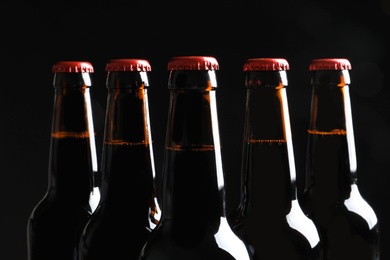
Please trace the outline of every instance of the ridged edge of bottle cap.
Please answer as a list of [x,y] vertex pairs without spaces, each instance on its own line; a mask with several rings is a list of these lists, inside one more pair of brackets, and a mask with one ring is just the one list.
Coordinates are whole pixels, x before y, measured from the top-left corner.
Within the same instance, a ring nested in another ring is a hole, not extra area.
[[209,56],[176,56],[178,57],[173,57],[168,63],[168,70],[217,70],[219,69],[219,65],[217,60],[213,57]]
[[282,58],[249,58],[245,63],[243,67],[243,71],[272,71],[289,70],[289,64],[287,60]]
[[309,66],[309,70],[311,71],[320,70],[351,70],[351,64],[348,59],[342,58],[321,58],[319,59],[313,59],[310,64]]
[[106,71],[151,71],[151,67],[150,62],[144,59],[111,59],[106,65]]
[[61,72],[70,73],[82,73],[84,72],[89,73],[93,73],[94,69],[91,63],[86,61],[59,61],[54,64],[52,68],[52,72],[55,73]]

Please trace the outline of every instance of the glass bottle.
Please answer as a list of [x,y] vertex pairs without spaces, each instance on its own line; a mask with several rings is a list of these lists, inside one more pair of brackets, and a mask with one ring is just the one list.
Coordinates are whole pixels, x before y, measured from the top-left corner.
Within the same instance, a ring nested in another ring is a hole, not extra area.
[[201,56],[178,56],[171,59],[168,64],[169,75],[168,86],[170,92],[168,117],[162,177],[162,214],[161,219],[142,251],[139,260],[168,260],[243,259],[251,259],[249,252],[241,239],[233,232],[226,219],[224,177],[218,123],[216,94],[217,84],[216,71],[220,67],[215,57]]
[[246,61],[243,67],[245,73],[246,103],[244,130],[242,166],[241,200],[239,205],[229,218],[231,224],[238,234],[253,247],[255,259],[293,259],[306,260],[323,259],[320,235],[313,221],[304,214],[297,199],[296,174],[292,135],[290,126],[289,109],[286,89],[288,85],[287,71],[289,70],[289,64],[286,59],[278,58],[251,58]]
[[102,171],[101,199],[97,209],[85,228],[80,241],[79,260],[112,259],[137,259],[141,248],[160,218],[160,210],[156,194],[155,171],[148,98],[149,83],[148,74],[151,70],[149,62],[143,59],[112,59],[106,65],[107,76],[105,81],[108,91],[101,167]]
[[311,218],[316,221],[324,238],[326,259],[331,260],[347,259],[362,260],[379,260],[380,255],[379,244],[379,225],[377,217],[373,209],[361,195],[358,186],[358,160],[356,156],[351,101],[349,93],[351,63],[345,58],[325,58],[323,59],[314,59],[310,64],[312,90],[310,124],[309,122],[306,167],[306,184],[302,196],[302,205]]
[[27,242],[28,260],[68,260],[77,257],[77,238],[80,234],[84,225],[88,221],[100,198],[99,190],[94,187],[94,177],[98,171],[98,167],[90,92],[91,82],[91,73],[93,73],[93,67],[89,62],[79,61],[61,61],[54,64],[52,68],[54,75],[54,97],[48,173],[48,187],[44,196],[35,207],[28,219],[27,228]]

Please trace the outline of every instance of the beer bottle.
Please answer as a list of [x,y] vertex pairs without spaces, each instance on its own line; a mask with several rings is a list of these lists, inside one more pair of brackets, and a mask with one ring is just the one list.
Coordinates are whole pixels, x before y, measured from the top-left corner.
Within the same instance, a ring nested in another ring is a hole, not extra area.
[[79,260],[112,259],[137,259],[142,246],[157,223],[160,217],[160,210],[156,194],[155,171],[148,98],[149,83],[148,74],[151,70],[149,62],[143,59],[112,59],[106,65],[106,86],[108,91],[103,146],[101,166],[102,171],[101,194],[101,199],[97,209],[86,226],[80,240]]
[[358,183],[359,167],[355,147],[353,121],[349,88],[351,81],[349,73],[351,66],[349,60],[342,58],[325,58],[321,59],[314,59],[310,64],[312,91],[310,121],[308,131],[308,136],[306,166],[306,184],[302,196],[304,209],[315,222],[319,224],[320,231],[324,236],[326,260],[352,259],[357,260],[379,260],[380,254],[379,242],[380,238],[378,219],[373,209],[360,193]]
[[239,206],[232,214],[230,220],[237,233],[246,240],[254,250],[255,259],[294,259],[307,260],[322,259],[322,246],[319,233],[313,221],[304,214],[297,199],[296,171],[287,94],[289,62],[282,58],[250,58],[245,63],[243,69],[245,73],[246,103],[244,129],[242,167],[241,200]]
[[217,85],[216,71],[220,68],[215,57],[203,56],[178,56],[171,59],[168,64],[169,75],[168,86],[170,94],[162,177],[163,181],[162,194],[162,215],[160,221],[142,250],[139,260],[167,260],[244,259],[252,259],[245,244],[232,230],[226,218],[224,177],[219,134],[216,93]]
[[29,217],[27,227],[27,242],[28,260],[68,260],[77,258],[78,239],[84,226],[95,209],[100,197],[99,191],[94,184],[94,177],[98,171],[98,167],[90,91],[93,67],[89,62],[81,61],[61,61],[54,64],[52,68],[54,75],[54,106],[53,110],[48,173],[48,187],[44,196],[35,207]]

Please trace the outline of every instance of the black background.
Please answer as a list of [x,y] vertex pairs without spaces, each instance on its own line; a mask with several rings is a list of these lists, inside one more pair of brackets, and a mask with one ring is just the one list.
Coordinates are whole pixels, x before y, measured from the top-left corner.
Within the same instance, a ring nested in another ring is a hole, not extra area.
[[352,62],[351,81],[351,92],[359,170],[359,183],[361,192],[377,213],[382,229],[382,260],[390,259],[389,241],[390,231],[387,199],[389,178],[390,117],[389,113],[390,83],[389,66],[390,2],[386,0],[291,1],[285,0],[259,1],[224,1],[220,3],[202,0],[196,1],[63,1],[33,2],[15,0],[2,2],[0,10],[0,51],[2,67],[0,82],[0,260],[26,260],[26,225],[29,214],[44,194],[47,184],[47,171],[53,95],[51,68],[54,62],[62,60],[89,60],[94,67],[92,96],[99,157],[100,153],[106,100],[105,75],[105,64],[111,58],[141,58],[148,59],[152,67],[149,96],[157,173],[160,173],[165,134],[168,101],[167,78],[167,63],[171,57],[182,55],[208,55],[216,57],[220,65],[218,73],[218,109],[226,184],[228,212],[236,205],[238,200],[242,134],[245,100],[244,77],[242,67],[246,59],[254,57],[285,57],[290,63],[288,94],[296,163],[298,178],[303,174],[311,90],[309,78],[308,65],[313,58],[330,57],[348,58]]

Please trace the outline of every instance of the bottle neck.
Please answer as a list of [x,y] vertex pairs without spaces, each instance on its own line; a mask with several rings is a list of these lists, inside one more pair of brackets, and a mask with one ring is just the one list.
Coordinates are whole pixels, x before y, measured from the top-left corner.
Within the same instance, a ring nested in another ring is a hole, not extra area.
[[149,85],[147,72],[143,71],[110,71],[107,75],[106,83],[108,92],[107,98],[107,102],[104,141],[105,144],[121,144],[151,146],[152,142],[149,116],[148,89]]
[[106,119],[104,134],[104,144],[119,144],[121,143],[131,145],[142,145],[151,146],[152,143],[149,114],[148,93],[147,94],[148,89],[144,88],[108,88],[107,100]]
[[[279,203],[283,204],[280,208],[288,209],[291,205],[291,201],[296,199],[296,172],[292,138],[291,132],[288,102],[286,88],[287,84],[286,75],[286,71],[253,71],[246,74],[246,85],[247,89],[244,131],[242,169],[242,182],[241,203],[250,203],[252,207],[256,207],[256,197],[261,203],[266,196],[276,196],[273,203]],[[273,186],[270,193],[269,185]]]
[[[335,180],[330,183],[335,187],[326,187],[338,193],[337,198],[349,197],[350,185],[357,183],[357,160],[355,146],[353,127],[351,106],[349,92],[349,75],[347,70],[343,71],[314,71],[312,75],[312,97],[310,122],[308,132],[307,170],[309,179],[314,174],[318,180],[322,174],[327,174],[329,179]],[[307,185],[311,186],[311,181],[307,179]]]
[[[128,199],[136,199],[134,205],[140,202],[153,201],[151,197],[155,195],[154,178],[155,180],[155,169],[149,113],[148,92],[148,82],[146,72],[131,71],[121,71],[119,72],[109,72],[107,76],[107,102],[103,145],[102,158],[102,183],[101,187],[102,201],[112,200],[117,202],[123,199],[121,196],[126,192]],[[132,185],[138,186],[127,191]],[[123,205],[113,202],[112,205]],[[143,185],[142,192],[138,188]]]
[[292,148],[292,142],[289,112],[288,101],[286,89],[287,81],[281,79],[286,77],[285,75],[286,71],[263,71],[259,72],[250,72],[247,76],[247,92],[244,131],[244,137],[245,143],[282,143],[288,144],[288,148]]
[[346,131],[348,126],[349,133],[353,135],[353,129],[350,127],[352,123],[351,109],[349,93],[349,78],[348,71],[314,71],[312,77],[312,97],[310,125],[310,131],[328,133],[340,130],[341,131]]
[[[54,189],[60,192],[70,193],[69,185],[74,181],[74,186],[75,190],[79,189],[82,192],[89,192],[88,187],[92,188],[93,184],[93,176],[98,170],[94,128],[90,93],[90,89],[85,83],[85,79],[89,79],[88,75],[75,74],[69,73],[58,73],[55,75],[54,96],[54,105],[52,117],[52,125],[51,140],[49,162],[49,190]],[[80,194],[75,191],[74,194]]]
[[311,114],[309,128],[308,130],[309,136],[328,136],[329,140],[333,137],[343,140],[344,144],[343,152],[345,157],[345,161],[349,164],[349,172],[354,175],[357,170],[357,164],[354,135],[352,112],[349,91],[349,84],[350,82],[349,73],[346,69],[341,71],[317,71],[313,72],[312,79],[313,88],[312,95]]
[[198,220],[219,221],[220,216],[225,216],[225,205],[224,182],[219,134],[217,111],[215,71],[172,71],[169,78],[170,97],[165,148],[165,155],[163,169],[163,218],[187,219],[190,217]]

